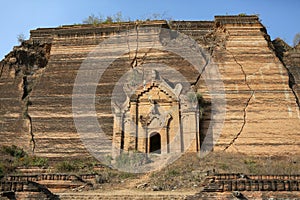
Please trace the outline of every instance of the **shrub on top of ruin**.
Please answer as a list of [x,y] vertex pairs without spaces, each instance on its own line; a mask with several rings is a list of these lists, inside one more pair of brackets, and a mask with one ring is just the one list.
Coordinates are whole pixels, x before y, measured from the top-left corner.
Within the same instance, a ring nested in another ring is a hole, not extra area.
[[129,19],[126,20],[122,14],[122,12],[118,11],[120,12],[118,12],[114,15],[113,16],[113,21],[117,22],[130,21]]
[[152,13],[147,15],[146,20],[146,21],[155,20],[166,20],[170,21],[172,20],[171,17],[168,17],[166,12],[162,12],[164,13]]
[[22,33],[17,35],[17,39],[18,43],[22,44],[26,39],[25,35]]
[[117,12],[116,14],[109,16],[104,17],[101,15],[97,16],[94,14],[92,14],[82,21],[83,24],[90,24],[94,25],[103,24],[108,24],[118,22],[124,22],[125,20],[125,18],[123,17],[121,12]]
[[83,24],[89,24],[96,25],[102,23],[104,21],[102,17],[100,15],[99,17],[94,15],[95,14],[91,14],[91,15],[87,17],[87,18],[82,21]]
[[300,33],[297,33],[294,37],[293,41],[293,45],[294,47],[298,45],[300,42]]
[[[132,20],[128,17],[124,17],[122,13],[120,11],[115,14],[111,15],[109,15],[105,17],[102,15],[101,14],[97,16],[94,14],[92,14],[86,18],[81,22],[84,24],[92,24],[90,25],[107,24],[116,23],[130,21]],[[164,20],[171,21],[172,19],[171,17],[167,17],[166,12],[162,12],[164,13],[153,13],[135,20],[137,21],[141,21],[160,20]],[[78,25],[77,23],[76,25]]]

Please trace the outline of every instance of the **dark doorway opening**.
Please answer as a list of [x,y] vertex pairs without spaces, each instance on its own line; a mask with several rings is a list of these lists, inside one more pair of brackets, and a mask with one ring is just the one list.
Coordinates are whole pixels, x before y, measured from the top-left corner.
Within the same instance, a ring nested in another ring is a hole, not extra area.
[[152,133],[150,136],[150,153],[154,153],[161,154],[161,137],[159,133]]

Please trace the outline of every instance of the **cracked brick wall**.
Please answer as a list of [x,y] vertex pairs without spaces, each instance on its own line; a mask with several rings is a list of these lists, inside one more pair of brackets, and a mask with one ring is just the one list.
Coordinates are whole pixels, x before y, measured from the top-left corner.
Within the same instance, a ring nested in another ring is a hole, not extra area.
[[[146,22],[138,26],[134,23],[108,24],[97,27],[89,26],[65,26],[60,28],[40,29],[31,31],[31,42],[51,44],[51,49],[47,65],[37,72],[30,76],[16,75],[14,70],[7,65],[1,65],[0,72],[1,104],[1,137],[0,141],[2,145],[16,144],[34,151],[36,155],[57,158],[66,156],[70,157],[85,156],[89,155],[78,135],[73,121],[72,106],[72,95],[74,81],[80,66],[90,51],[107,38],[119,32],[134,29],[138,31],[140,27],[157,27],[170,28],[185,33],[193,38],[207,50],[218,65],[225,87],[227,105],[225,122],[220,138],[214,141],[216,145],[214,150],[236,151],[251,154],[264,154],[295,153],[300,152],[299,146],[299,109],[297,105],[295,96],[289,85],[289,77],[288,72],[275,53],[265,29],[256,16],[216,16],[213,22],[186,22],[176,21],[169,24],[164,21],[158,21]],[[128,46],[128,53],[116,59],[104,73],[98,85],[96,93],[96,109],[99,116],[99,120],[105,132],[112,133],[113,119],[110,106],[110,95],[113,91],[114,85],[125,72],[134,67],[149,63],[162,63],[175,69],[185,76],[187,80],[202,92],[205,99],[209,101],[210,97],[202,80],[192,65],[177,55],[167,52],[160,51],[151,48],[152,42],[147,47],[135,42],[137,38],[128,38],[131,42]],[[202,125],[203,129],[208,128],[210,117],[214,113],[205,113]],[[147,44],[147,37],[138,34],[138,41],[144,41],[143,45]],[[26,85],[29,79],[35,82],[34,86],[29,91]]]
[[[139,25],[132,23],[117,25],[112,28],[110,24],[103,27],[74,27],[51,30],[53,34],[51,54],[48,64],[39,82],[30,95],[31,104],[28,111],[31,116],[36,145],[35,152],[37,155],[56,158],[66,156],[73,157],[89,155],[78,134],[73,120],[72,105],[72,98],[73,86],[78,70],[88,54],[92,51],[105,39],[115,34],[119,31],[125,31],[133,29],[138,32],[140,28],[149,26],[154,27],[163,27],[168,24],[165,21],[149,22]],[[141,66],[143,64],[149,64],[159,62],[176,69],[186,77],[190,82],[194,82],[197,77],[196,70],[187,61],[172,53],[159,51],[155,49],[151,49],[154,41],[149,41],[148,35],[138,34],[133,36],[127,36],[126,40],[128,44],[128,52],[114,61],[103,74],[98,84],[96,95],[96,101],[95,106],[101,127],[108,136],[112,137],[113,118],[110,99],[116,82],[130,69]],[[45,33],[45,29],[40,29],[32,32],[32,39],[42,38],[41,34]],[[118,51],[118,44],[110,50]],[[81,37],[78,33],[82,33]]]
[[300,136],[298,132],[300,129],[299,118],[300,120],[299,110],[293,90],[289,86],[289,75],[284,65],[280,62],[273,49],[266,31],[257,18],[245,23],[240,23],[233,17],[216,17],[222,31],[219,35],[226,35],[225,47],[216,51],[216,61],[222,74],[226,90],[227,109],[225,122],[222,133],[214,150],[219,150],[239,152],[250,154],[272,155],[273,154],[291,154],[299,152],[300,148],[299,142]]
[[1,145],[15,145],[20,146],[29,152],[33,152],[35,148],[34,134],[32,130],[31,116],[28,112],[28,108],[30,104],[30,94],[34,86],[37,82],[48,61],[51,47],[51,44],[47,43],[42,43],[30,41],[24,41],[20,46],[16,46],[13,51],[8,54],[5,59],[2,60],[0,64],[1,68],[0,79],[0,89],[1,93],[0,100],[0,121]]
[[296,98],[296,102],[297,102],[299,109],[300,107],[300,43],[294,47],[291,47],[282,40],[280,38],[276,38],[272,43],[275,48],[275,52],[286,68],[288,72],[289,76],[289,85],[293,92]]

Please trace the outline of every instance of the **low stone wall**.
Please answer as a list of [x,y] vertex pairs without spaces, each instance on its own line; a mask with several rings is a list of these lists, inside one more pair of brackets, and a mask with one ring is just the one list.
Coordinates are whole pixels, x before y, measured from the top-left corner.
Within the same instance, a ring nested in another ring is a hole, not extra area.
[[253,175],[235,174],[215,174],[214,176],[216,180],[222,180],[239,179],[244,178],[254,180],[300,180],[300,175]]
[[44,186],[35,182],[29,181],[1,181],[0,184],[0,200],[2,196],[3,197],[6,197],[10,199],[29,199],[31,200],[35,199],[39,199],[52,200],[59,199],[57,195],[54,194],[50,191]]
[[80,175],[68,174],[52,174],[44,173],[46,174],[30,175],[10,175],[4,178],[5,180],[10,181],[22,182],[23,181],[27,182],[28,181],[41,181],[46,180],[50,181],[54,180],[61,181],[79,181],[84,182],[84,180],[90,179],[94,179],[96,176],[96,174],[84,174]]
[[1,181],[0,184],[0,190],[1,192],[14,191],[14,192],[21,191],[25,191],[26,186],[27,182],[23,181]]
[[208,185],[204,190],[206,192],[216,192],[235,191],[300,191],[300,181],[294,180],[242,180],[221,180],[214,183]]
[[300,191],[300,175],[255,175],[233,174],[217,174],[206,179],[206,184],[204,188],[204,192],[216,192],[237,191]]

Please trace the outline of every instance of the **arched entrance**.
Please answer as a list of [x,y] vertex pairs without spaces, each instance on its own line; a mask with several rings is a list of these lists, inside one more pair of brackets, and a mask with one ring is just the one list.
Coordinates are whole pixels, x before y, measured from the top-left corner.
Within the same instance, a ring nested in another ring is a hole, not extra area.
[[155,132],[156,133],[152,133],[150,136],[150,153],[156,153],[161,154],[161,137],[159,133]]

